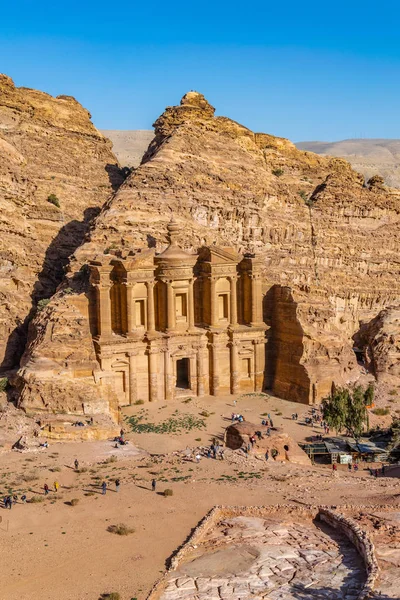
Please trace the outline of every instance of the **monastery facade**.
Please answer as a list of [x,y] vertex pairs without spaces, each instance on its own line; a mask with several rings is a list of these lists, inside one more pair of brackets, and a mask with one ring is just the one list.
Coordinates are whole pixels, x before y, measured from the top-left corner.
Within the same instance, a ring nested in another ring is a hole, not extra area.
[[266,327],[262,313],[261,266],[260,260],[252,256],[241,256],[232,248],[204,247],[196,254],[187,253],[177,245],[179,225],[172,221],[168,226],[169,247],[158,255],[153,248],[128,252],[118,251],[98,257],[90,263],[92,293],[90,303],[91,328],[97,357],[101,368],[99,376],[115,390],[121,406],[132,404],[138,400],[151,401],[168,401],[177,396],[200,396],[262,391],[264,383]]

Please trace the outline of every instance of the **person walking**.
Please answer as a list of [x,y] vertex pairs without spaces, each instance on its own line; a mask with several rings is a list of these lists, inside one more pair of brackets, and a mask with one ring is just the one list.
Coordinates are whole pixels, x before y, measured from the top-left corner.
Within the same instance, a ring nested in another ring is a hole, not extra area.
[[54,491],[57,493],[59,489],[59,483],[56,479],[56,481],[54,481]]
[[107,487],[107,485],[106,481],[103,481],[101,486],[102,490],[102,495],[106,495]]
[[265,453],[265,460],[268,461],[269,459],[269,453],[268,448]]
[[47,483],[45,483],[44,486],[44,491],[45,495],[48,495],[49,493],[49,487]]
[[74,462],[75,470],[78,470],[79,466],[79,462],[76,458]]
[[12,496],[9,495],[7,498],[7,505],[10,510],[12,509],[12,504],[13,504],[12,500]]
[[156,480],[153,477],[151,484],[153,493],[154,491],[155,493],[156,487]]
[[116,492],[118,492],[120,488],[120,480],[118,477],[115,481]]
[[27,497],[24,493],[21,497],[21,500],[25,505]]

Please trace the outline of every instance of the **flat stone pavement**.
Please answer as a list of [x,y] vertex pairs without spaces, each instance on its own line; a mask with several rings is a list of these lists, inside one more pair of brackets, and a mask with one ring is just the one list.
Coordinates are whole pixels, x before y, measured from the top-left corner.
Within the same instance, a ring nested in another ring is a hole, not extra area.
[[317,527],[312,521],[300,523],[280,522],[275,519],[252,517],[235,517],[224,521],[206,535],[199,547],[193,549],[186,562],[172,574],[160,600],[248,600],[252,599],[281,600],[325,599],[334,600],[355,600],[366,578],[363,561],[351,543],[326,526]]

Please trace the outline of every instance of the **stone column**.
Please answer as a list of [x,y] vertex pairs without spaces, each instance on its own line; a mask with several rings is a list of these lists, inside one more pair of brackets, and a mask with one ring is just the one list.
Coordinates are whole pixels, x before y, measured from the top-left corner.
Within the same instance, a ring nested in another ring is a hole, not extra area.
[[210,298],[211,320],[211,326],[214,327],[218,327],[218,317],[217,313],[218,307],[217,308],[216,287],[216,278],[212,277],[210,280]]
[[237,276],[231,276],[230,279],[230,324],[233,326],[237,325]]
[[203,354],[204,348],[201,344],[197,348],[196,362],[197,372],[197,396],[201,397],[205,395],[204,382],[204,358]]
[[189,280],[188,297],[188,326],[189,330],[193,329],[194,327],[194,288],[194,279]]
[[230,344],[231,368],[231,394],[238,394],[239,390],[239,377],[238,354],[238,345],[239,345],[238,341],[233,340]]
[[155,283],[152,279],[152,281],[146,281],[147,293],[147,331],[151,332],[155,331],[155,315],[154,292],[154,287]]
[[129,335],[133,332],[134,326],[134,320],[133,309],[134,311],[133,293],[134,283],[130,282],[126,282],[124,283],[126,290],[126,314],[127,334]]
[[260,339],[258,340],[254,340],[254,349],[256,358],[255,363],[255,391],[259,392],[263,390],[264,379],[265,361],[265,339]]
[[148,350],[149,360],[149,398],[151,402],[158,400],[158,378],[157,374],[158,370],[157,365],[159,349],[157,348],[151,348]]
[[130,351],[126,354],[129,358],[129,402],[132,406],[137,399],[137,384],[136,365],[136,361],[137,351]]
[[111,282],[102,282],[97,285],[98,295],[98,330],[100,333],[101,337],[110,337],[112,333],[111,322],[111,303],[110,296]]
[[262,323],[262,305],[261,282],[261,277],[257,274],[252,274],[251,277],[251,324],[257,324]]
[[173,400],[173,386],[172,384],[173,374],[171,374],[171,358],[169,350],[165,348],[164,353],[164,374],[165,396],[165,400]]
[[167,289],[167,330],[174,330],[176,325],[176,315],[175,311],[174,292],[172,285],[172,281],[166,281]]
[[219,392],[219,379],[218,356],[218,347],[214,342],[212,345],[212,395],[218,396]]
[[254,357],[253,361],[254,369],[253,375],[254,381],[254,392],[258,391],[257,388],[257,383],[258,363],[258,358],[257,354],[258,344],[258,340],[254,340],[253,342],[254,352]]

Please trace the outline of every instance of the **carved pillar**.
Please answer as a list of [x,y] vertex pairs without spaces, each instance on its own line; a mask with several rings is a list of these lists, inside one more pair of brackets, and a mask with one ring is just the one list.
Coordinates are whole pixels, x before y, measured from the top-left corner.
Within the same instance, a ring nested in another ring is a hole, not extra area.
[[126,282],[124,283],[126,290],[126,320],[127,334],[129,335],[133,332],[134,326],[134,316],[133,312],[134,308],[133,295],[133,291],[134,283],[130,282]]
[[238,378],[239,380],[238,359],[238,341],[232,341],[230,345],[231,365],[231,394],[237,394],[239,391],[239,383]]
[[149,397],[150,401],[158,401],[158,378],[157,374],[158,370],[157,365],[159,348],[151,348],[148,350],[149,360]]
[[154,289],[155,281],[146,281],[147,293],[147,331],[151,332],[155,331],[155,314],[154,293]]
[[218,396],[219,392],[219,379],[218,356],[218,347],[214,342],[211,347],[212,349],[212,395]]
[[102,282],[97,285],[98,299],[98,330],[102,338],[111,336],[112,331],[111,324],[111,303],[110,296],[111,282]]
[[210,280],[210,299],[211,321],[211,326],[214,327],[218,327],[218,317],[217,313],[218,307],[217,308],[216,286],[216,279],[212,277]]
[[136,361],[137,351],[129,351],[127,354],[129,358],[129,404],[133,405],[137,398],[137,388]]
[[196,362],[197,372],[197,396],[204,396],[205,392],[204,385],[204,354],[203,356],[204,346],[200,344],[197,348]]
[[194,279],[190,279],[189,283],[188,294],[188,326],[189,330],[194,328],[194,295],[193,291],[194,287]]
[[254,340],[255,366],[254,370],[255,372],[254,376],[255,378],[255,391],[259,392],[263,390],[264,379],[265,361],[265,341],[260,339],[261,340]]
[[261,282],[261,277],[257,274],[252,274],[251,277],[251,324],[258,324],[262,322],[262,305]]
[[171,372],[171,358],[169,350],[165,348],[164,353],[164,374],[165,396],[165,400],[173,400],[173,375]]
[[237,323],[237,276],[231,276],[230,279],[230,324],[234,327]]
[[167,289],[167,330],[174,330],[176,325],[175,303],[174,300],[174,291],[172,285],[172,281],[166,281]]

